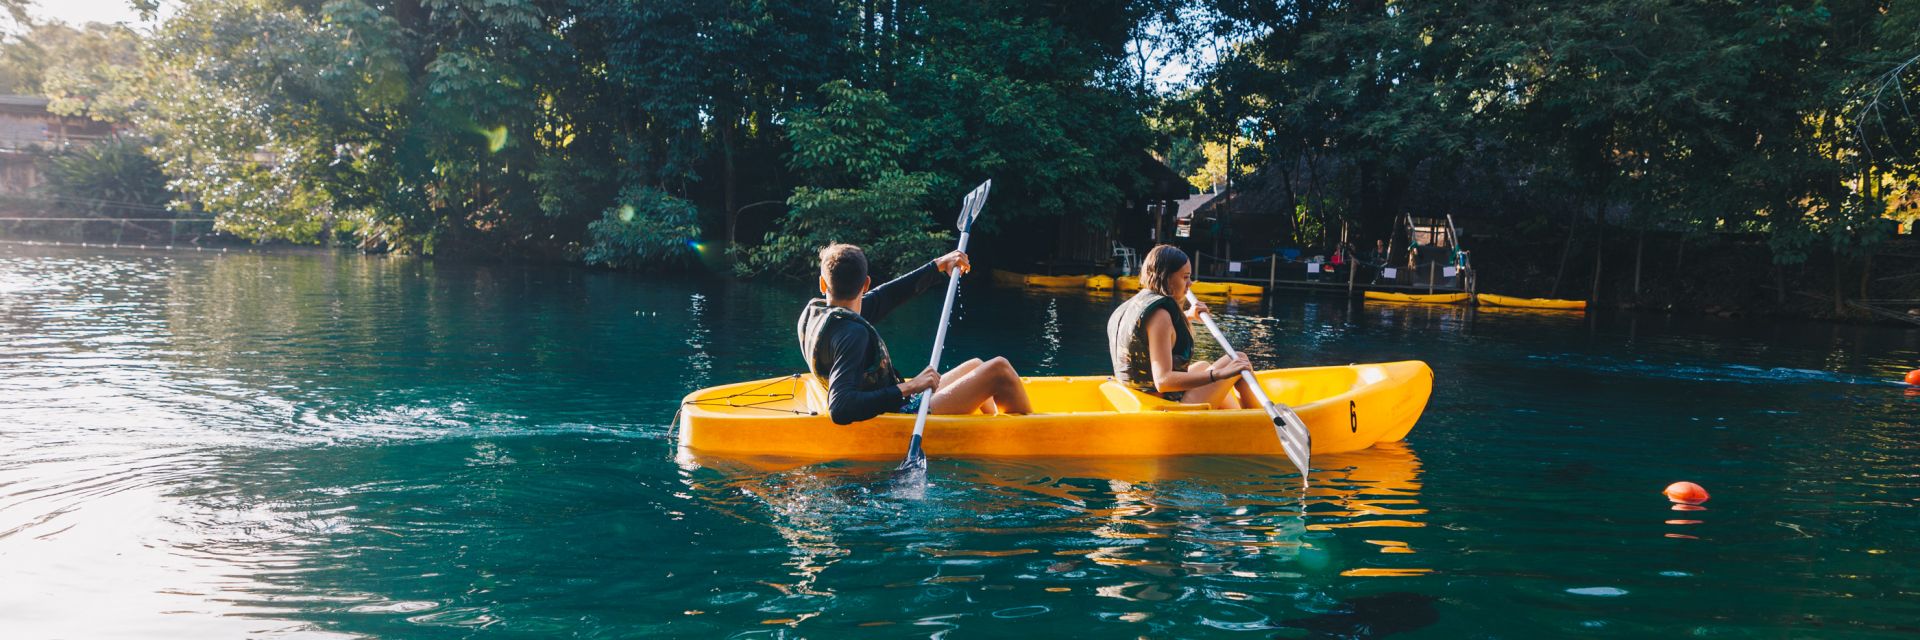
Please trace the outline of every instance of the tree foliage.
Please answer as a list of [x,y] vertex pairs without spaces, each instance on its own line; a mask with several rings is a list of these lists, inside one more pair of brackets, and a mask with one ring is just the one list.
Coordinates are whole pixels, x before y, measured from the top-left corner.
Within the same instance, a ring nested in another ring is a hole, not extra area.
[[929,172],[903,172],[899,166],[906,148],[898,121],[900,117],[884,92],[856,89],[842,79],[820,87],[828,102],[820,108],[795,110],[789,127],[793,144],[789,165],[808,182],[826,187],[799,186],[788,202],[790,209],[777,230],[766,235],[765,243],[750,250],[740,270],[747,274],[777,272],[793,276],[813,273],[817,249],[837,241],[861,245],[876,273],[901,273],[942,252],[951,235],[931,230],[936,227],[923,205],[937,178]]
[[[746,272],[784,271],[810,260],[812,244],[838,238],[874,244],[889,266],[934,249],[946,213],[967,187],[991,176],[997,186],[981,230],[1012,251],[1047,249],[1028,229],[1100,227],[1144,192],[1139,156],[1149,148],[1203,187],[1230,177],[1275,176],[1287,201],[1271,208],[1296,232],[1352,220],[1377,235],[1401,214],[1471,213],[1533,228],[1582,224],[1700,233],[1717,230],[1764,232],[1783,265],[1820,252],[1865,256],[1888,231],[1881,219],[1920,216],[1920,9],[1914,0],[1677,3],[1661,0],[1454,3],[1378,0],[1138,0],[953,2],[941,0],[189,0],[149,34],[111,26],[26,25],[21,0],[0,0],[17,30],[0,48],[0,85],[50,97],[57,112],[137,125],[177,198],[173,206],[211,211],[230,234],[300,243],[346,239],[368,249],[543,256],[621,265],[689,264],[687,246],[724,245]],[[1192,67],[1197,82],[1164,95],[1154,75],[1175,60]]]
[[[1280,4],[1225,0],[1203,4],[1213,10],[1197,29],[1222,41],[1220,60],[1203,71],[1204,83],[1169,106],[1184,135],[1214,143],[1246,130],[1254,162],[1280,172],[1299,202],[1326,195],[1325,219],[1347,218],[1379,230],[1397,215],[1455,213],[1594,222],[1673,231],[1754,230],[1770,233],[1777,262],[1804,261],[1810,246],[1852,253],[1874,244],[1888,225],[1871,222],[1883,215],[1919,215],[1897,189],[1866,188],[1913,174],[1913,114],[1889,111],[1899,97],[1920,98],[1920,78],[1887,82],[1897,65],[1920,53],[1913,23],[1920,7],[1908,1],[1744,3],[1676,3],[1648,0],[1473,4],[1312,0]],[[1896,124],[1864,132],[1859,119],[1870,99]]]

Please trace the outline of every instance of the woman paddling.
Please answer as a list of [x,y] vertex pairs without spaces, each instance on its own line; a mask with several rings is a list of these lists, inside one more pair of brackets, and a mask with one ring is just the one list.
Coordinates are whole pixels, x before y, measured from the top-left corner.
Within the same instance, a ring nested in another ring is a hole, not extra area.
[[1206,403],[1217,409],[1235,409],[1255,406],[1251,389],[1238,376],[1252,367],[1244,353],[1210,362],[1192,362],[1193,340],[1189,323],[1208,308],[1202,302],[1187,310],[1182,305],[1192,281],[1191,263],[1186,254],[1174,246],[1162,244],[1150,250],[1141,267],[1142,290],[1115,310],[1107,325],[1110,355],[1115,379],[1146,393],[1181,402]]

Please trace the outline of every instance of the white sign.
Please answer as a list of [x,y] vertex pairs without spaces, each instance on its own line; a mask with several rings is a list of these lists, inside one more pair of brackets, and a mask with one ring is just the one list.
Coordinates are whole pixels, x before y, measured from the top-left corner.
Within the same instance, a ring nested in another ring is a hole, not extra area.
[[1229,272],[1239,273],[1242,269],[1242,263],[1237,261],[1229,262]]
[[1397,269],[1393,268],[1385,268],[1382,272],[1382,276],[1389,279],[1397,278]]
[[1459,269],[1450,266],[1443,268],[1442,273],[1444,277],[1453,277],[1457,275]]
[[1306,273],[1313,274],[1320,273],[1321,269],[1321,263],[1307,263],[1306,268]]

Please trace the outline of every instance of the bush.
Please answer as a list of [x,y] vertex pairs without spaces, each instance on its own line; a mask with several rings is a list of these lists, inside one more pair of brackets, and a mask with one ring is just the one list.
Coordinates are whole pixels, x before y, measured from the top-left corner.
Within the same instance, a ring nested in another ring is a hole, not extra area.
[[919,206],[932,186],[933,176],[923,173],[889,173],[861,189],[838,189],[798,188],[788,202],[791,210],[782,221],[780,230],[767,234],[765,244],[751,248],[737,266],[742,275],[778,273],[808,276],[817,268],[817,250],[836,241],[861,245],[875,274],[901,274],[951,249],[952,234],[935,230],[931,216]]
[[166,206],[174,197],[158,164],[145,153],[145,145],[137,139],[114,137],[89,145],[80,145],[54,152],[49,156],[44,191],[54,208],[113,217],[172,217]]
[[604,212],[602,219],[589,224],[590,243],[584,255],[586,262],[616,267],[641,267],[685,264],[696,257],[695,241],[699,233],[697,208],[690,202],[647,186],[630,186],[622,190],[617,205]]

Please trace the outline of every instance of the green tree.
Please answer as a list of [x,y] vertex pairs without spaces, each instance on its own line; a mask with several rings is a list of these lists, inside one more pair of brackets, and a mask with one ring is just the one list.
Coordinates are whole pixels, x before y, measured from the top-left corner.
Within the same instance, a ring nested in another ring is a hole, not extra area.
[[936,179],[930,173],[901,171],[900,164],[905,148],[898,114],[884,92],[856,89],[847,81],[833,81],[820,88],[828,103],[817,109],[798,109],[791,114],[790,132],[794,146],[788,163],[811,183],[825,186],[797,188],[788,202],[790,209],[777,231],[768,234],[764,244],[751,248],[739,268],[746,274],[774,272],[791,275],[810,274],[819,249],[836,241],[861,245],[877,273],[901,273],[941,252],[952,236],[936,228],[923,204]]

